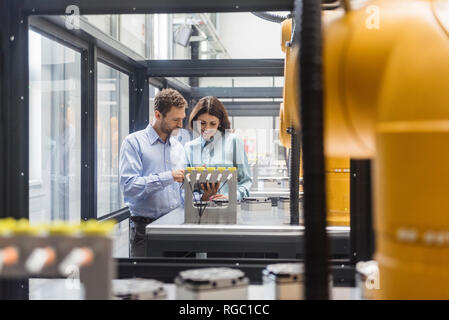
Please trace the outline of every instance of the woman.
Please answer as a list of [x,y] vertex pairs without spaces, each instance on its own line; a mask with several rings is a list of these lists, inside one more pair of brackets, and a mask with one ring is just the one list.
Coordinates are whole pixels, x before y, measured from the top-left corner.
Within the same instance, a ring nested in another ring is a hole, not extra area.
[[[237,201],[249,196],[249,191],[252,184],[248,162],[243,143],[230,129],[230,124],[227,112],[223,104],[215,97],[209,96],[200,99],[192,111],[189,120],[189,126],[193,131],[194,139],[185,145],[188,166],[196,167],[200,166],[217,167],[236,167],[238,173],[237,178],[238,182],[237,189]],[[225,183],[221,189],[217,186],[202,186],[203,190],[202,200],[223,199],[227,199],[228,191],[228,187]]]

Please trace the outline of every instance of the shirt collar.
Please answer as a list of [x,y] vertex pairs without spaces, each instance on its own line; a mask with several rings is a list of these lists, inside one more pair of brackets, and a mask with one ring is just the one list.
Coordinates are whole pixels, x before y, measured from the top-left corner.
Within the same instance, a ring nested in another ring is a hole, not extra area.
[[210,144],[213,144],[215,140],[217,144],[220,140],[225,138],[225,134],[224,134],[220,131],[218,129],[214,136],[212,136],[210,140],[208,140],[204,139],[202,135],[200,136],[201,146],[203,149],[206,145]]
[[[153,144],[158,140],[162,143],[164,144],[164,142],[160,137],[158,134],[150,124],[149,124],[146,129],[147,133],[149,138],[150,144]],[[168,136],[167,139],[169,144],[171,145],[171,136]]]
[[205,145],[208,141],[206,140],[201,136],[200,135],[201,147],[204,147]]

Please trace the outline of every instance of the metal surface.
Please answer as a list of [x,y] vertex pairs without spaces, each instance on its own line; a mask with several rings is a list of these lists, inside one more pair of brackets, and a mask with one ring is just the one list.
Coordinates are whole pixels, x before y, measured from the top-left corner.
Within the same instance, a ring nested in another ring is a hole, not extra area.
[[249,211],[266,210],[271,210],[272,204],[271,199],[270,199],[266,197],[248,197],[243,199],[241,202],[241,210]]
[[29,213],[28,208],[29,192],[28,188],[29,174],[29,152],[28,148],[29,122],[29,111],[28,107],[29,97],[29,87],[28,82],[29,78],[28,55],[28,18],[21,15],[20,1],[5,0],[0,3],[0,24],[2,35],[1,39],[0,74],[1,113],[0,118],[1,127],[0,138],[1,154],[3,159],[2,164],[2,176],[1,184],[6,187],[1,189],[3,202],[0,204],[0,216],[10,216],[18,218],[27,218]]
[[[30,279],[30,300],[78,300],[82,298],[81,288],[78,290],[67,290],[66,281],[65,279]],[[332,299],[337,300],[361,300],[360,289],[357,287],[349,287],[349,283],[348,286],[337,286],[332,288]],[[248,288],[248,300],[265,300],[269,299],[266,294],[264,286],[259,284],[250,284]],[[168,300],[176,300],[176,288],[172,281],[163,284],[163,288],[167,295],[161,299]],[[115,286],[121,282],[127,282],[127,279],[117,279],[112,281]]]
[[[130,0],[125,2],[120,0],[97,0],[93,1],[85,0],[79,0],[75,2],[80,10],[80,14],[121,14],[166,13],[186,13],[233,12],[266,11],[291,11],[293,8],[293,0],[262,0],[258,1],[250,0],[242,0],[215,2],[211,2],[207,0],[195,0],[187,2],[172,0],[155,0],[151,1],[143,0]],[[22,6],[24,11],[33,14],[55,14],[64,15],[67,7],[74,4],[72,0],[24,0]]]
[[258,102],[223,102],[225,106],[229,116],[240,116],[261,117],[259,116],[268,117],[266,116],[277,117],[279,114],[280,106],[280,102],[275,102],[262,101]]
[[111,213],[103,216],[98,219],[99,221],[103,221],[114,220],[118,223],[127,219],[130,217],[130,212],[128,207],[127,207]]
[[[255,191],[251,191],[251,195],[261,197],[273,197],[290,196],[290,193],[288,189],[278,190],[280,189],[267,189],[269,188]],[[300,192],[300,196],[304,193]]]
[[44,30],[48,30],[50,34],[60,33],[60,30],[86,42],[95,44],[95,46],[119,61],[125,66],[124,68],[128,70],[135,68],[146,68],[145,57],[141,56],[113,37],[105,33],[93,25],[89,23],[85,17],[80,17],[80,28],[71,30],[66,28],[66,21],[65,17],[57,16],[47,16],[30,16],[30,24],[38,26],[45,26]]
[[97,206],[96,160],[97,122],[97,55],[97,51],[95,45],[89,44],[88,50],[82,50],[81,63],[81,98],[83,102],[81,108],[81,139],[82,143],[81,152],[81,179],[83,187],[81,190],[81,219],[86,220],[96,218]]
[[150,77],[235,77],[280,76],[284,75],[284,63],[283,59],[234,59],[230,60],[224,59],[211,59],[207,60],[147,60],[147,66],[148,70],[147,75]]
[[290,225],[298,225],[300,221],[299,220],[299,183],[301,159],[301,150],[300,132],[293,127],[289,127],[288,132],[290,135],[291,147],[290,145],[289,159],[288,163],[289,167],[289,184],[291,204],[289,207],[290,211]]
[[[201,98],[205,96],[215,96],[219,98],[282,98],[282,94],[283,88],[281,87],[222,87],[218,88],[214,87],[192,87],[192,92],[191,94],[192,98]],[[280,103],[279,101],[278,107]]]
[[[202,171],[195,170],[186,170],[184,186],[185,194],[184,206],[185,216],[185,223],[191,223],[195,224],[204,223],[209,224],[213,223],[217,224],[233,224],[237,223],[237,171],[230,168],[223,170],[208,170],[209,168],[202,168]],[[194,198],[195,184],[201,184],[206,183],[218,183],[222,186],[226,183],[228,187],[228,202],[222,205],[216,205],[211,201],[201,201]]]
[[130,132],[133,132],[144,129],[148,126],[149,122],[149,84],[144,69],[138,69],[134,75],[130,79],[130,113],[129,122]]
[[132,279],[125,279],[118,281],[116,280],[112,283],[113,287],[113,292],[114,296],[120,299],[133,300],[142,300],[167,299],[167,292],[165,288],[163,283],[159,281],[151,279],[144,279],[134,278]]
[[[116,261],[118,268],[118,278],[127,278],[138,277],[154,279],[170,284],[181,271],[192,268],[199,268],[222,267],[237,268],[245,273],[249,279],[251,284],[263,284],[262,272],[268,265],[278,263],[302,263],[304,260],[296,259],[265,259],[243,258],[213,258],[203,259],[181,258],[136,258],[132,259],[117,259]],[[347,260],[331,260],[330,262],[333,278],[333,284],[338,287],[345,286],[355,286],[355,269],[354,265],[349,264]]]
[[[273,207],[271,211],[238,212],[238,225],[204,225],[182,224],[181,218],[171,220],[166,217],[165,221],[176,223],[171,225],[152,223],[146,227],[148,246],[147,256],[156,257],[162,257],[178,252],[190,253],[201,252],[207,252],[209,257],[215,256],[258,257],[264,257],[295,258],[304,256],[304,227],[283,225],[285,221],[285,214]],[[333,258],[349,258],[349,227],[327,227],[328,233],[331,240],[332,254]],[[182,209],[168,215],[181,216]]]
[[29,27],[33,30],[42,34],[51,39],[64,45],[72,48],[76,50],[83,49],[88,49],[88,42],[84,40],[80,37],[66,28],[60,26],[51,21],[40,16],[29,16]]
[[191,269],[180,272],[178,276],[175,278],[176,290],[176,299],[183,300],[248,300],[248,286],[249,280],[240,269],[220,267],[218,268],[209,268]]
[[276,264],[268,265],[263,271],[263,281],[266,292],[266,295],[275,300],[302,300],[304,295],[303,296],[304,285],[303,287],[304,273],[304,263],[278,263]]
[[[19,254],[18,263],[10,266],[4,265],[0,272],[0,279],[12,279],[33,277],[36,278],[52,278],[65,277],[59,269],[66,258],[74,249],[81,248],[87,248],[91,249],[94,255],[92,262],[84,266],[70,265],[63,272],[68,273],[70,277],[78,276],[85,288],[86,299],[111,299],[111,282],[115,275],[115,262],[112,258],[112,239],[104,236],[82,236],[84,237],[62,235],[42,236],[15,235],[8,237],[0,237],[0,248],[5,248],[11,246],[17,247]],[[45,248],[50,246],[55,252],[54,262],[47,266],[37,273],[33,274],[26,268],[26,262],[29,258],[32,252],[37,248]]]
[[[0,1],[0,28],[1,32],[0,43],[0,152],[1,156],[0,165],[0,217],[29,218],[29,190],[28,186],[29,176],[29,151],[28,146],[29,124],[29,86],[28,45],[28,17],[21,14],[21,2],[13,0]],[[6,280],[0,280],[0,299],[18,299],[23,300],[28,299],[28,277],[23,277],[22,279]]]
[[351,181],[350,186],[351,191],[350,198],[351,203],[350,206],[351,242],[351,258],[354,263],[361,261],[367,261],[373,259],[375,241],[374,238],[371,191],[372,191],[371,182],[371,160],[351,160],[351,172],[350,177]]

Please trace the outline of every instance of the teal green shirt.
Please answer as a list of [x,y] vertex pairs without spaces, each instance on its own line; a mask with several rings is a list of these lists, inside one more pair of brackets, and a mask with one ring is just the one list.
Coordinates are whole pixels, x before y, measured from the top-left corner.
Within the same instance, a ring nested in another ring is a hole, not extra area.
[[[185,148],[187,160],[187,165],[193,167],[205,165],[209,167],[237,167],[238,174],[237,199],[240,200],[244,197],[248,197],[252,182],[247,156],[244,148],[244,144],[238,136],[232,133],[227,132],[223,135],[219,130],[211,141],[207,141],[201,136],[185,144]],[[221,194],[228,195],[228,186],[225,184],[219,193]]]

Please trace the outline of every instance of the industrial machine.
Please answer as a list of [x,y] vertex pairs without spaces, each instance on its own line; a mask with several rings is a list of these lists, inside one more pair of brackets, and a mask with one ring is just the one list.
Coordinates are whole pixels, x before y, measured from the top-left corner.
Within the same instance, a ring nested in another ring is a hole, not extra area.
[[8,218],[0,220],[0,279],[46,278],[66,278],[70,285],[75,281],[79,281],[84,284],[85,299],[108,299],[112,297],[111,286],[112,280],[116,275],[115,263],[112,257],[112,239],[109,235],[114,225],[113,221],[101,223],[92,220],[76,225],[61,222],[48,225],[40,225],[34,226],[29,224],[28,219],[16,220]]
[[271,210],[272,206],[272,202],[270,198],[264,197],[248,197],[243,199],[242,200],[241,205],[241,209],[247,211],[267,210]]
[[[189,223],[198,224],[202,223],[207,224],[237,224],[237,174],[236,167],[217,167],[188,167],[185,173],[184,189],[185,191],[185,223]],[[219,184],[219,190],[227,183],[229,192],[228,200],[223,203],[222,201],[202,201],[198,192],[200,191],[200,184]]]
[[[318,31],[303,41],[303,47],[283,45],[286,54],[285,93],[283,111],[281,115],[281,128],[287,129],[292,123],[299,129],[300,111],[318,106],[323,97],[323,119],[324,154],[328,157],[374,158],[374,183],[376,252],[374,257],[379,267],[379,287],[373,292],[376,299],[449,299],[449,293],[449,244],[448,240],[449,220],[447,216],[449,187],[446,181],[449,176],[447,149],[449,138],[449,91],[449,37],[449,2],[436,0],[378,0],[368,2],[360,8],[354,9],[349,1],[344,1],[345,10],[329,19],[323,19],[323,95],[314,95],[322,90],[316,72],[321,64],[321,56],[315,57],[315,64],[310,56],[300,56],[302,50],[321,48],[320,22],[319,15],[315,25],[309,20],[300,27]],[[311,99],[309,104],[298,107],[300,97],[298,82],[308,72],[317,81],[308,85],[309,92],[302,91],[302,100]],[[287,38],[291,38],[291,23],[286,20],[283,28]],[[310,63],[306,69],[298,64],[303,57]],[[308,1],[303,8],[316,10]]]
[[[350,164],[349,157],[326,157],[325,169],[327,204],[327,224],[330,226],[350,226]],[[297,84],[294,79],[295,75],[294,70],[291,66],[292,52],[291,40],[292,36],[292,19],[287,19],[282,24],[282,49],[286,56],[285,70],[284,75],[290,86],[286,85],[284,88],[284,101],[281,105],[280,114],[280,141],[283,146],[287,148],[291,148],[291,135],[288,130],[290,126],[299,128],[299,116],[295,108],[295,103],[298,98],[298,93],[290,89]],[[303,177],[303,172],[302,161],[300,161],[300,176]],[[303,186],[300,186],[301,192]]]
[[200,269],[192,269],[183,271],[175,278],[176,290],[176,299],[181,300],[248,300],[248,288],[249,280],[241,270],[230,268],[202,268]]

